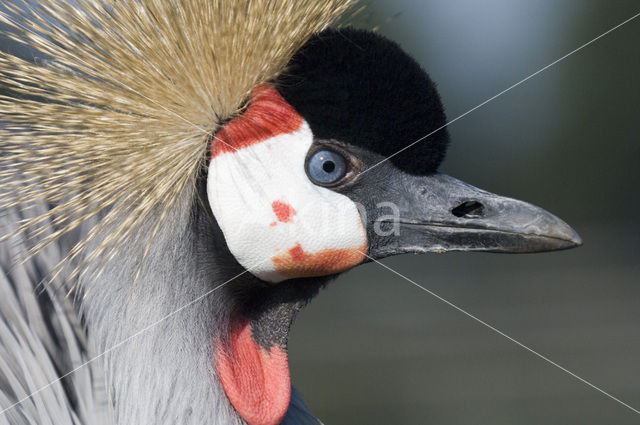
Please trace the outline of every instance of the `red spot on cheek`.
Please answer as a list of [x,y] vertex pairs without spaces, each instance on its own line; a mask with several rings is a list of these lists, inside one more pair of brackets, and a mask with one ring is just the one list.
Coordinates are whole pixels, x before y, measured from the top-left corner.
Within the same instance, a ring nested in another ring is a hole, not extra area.
[[304,261],[307,255],[298,242],[296,246],[288,250],[292,260],[296,262],[299,262]]
[[272,208],[278,220],[279,221],[285,223],[291,223],[296,213],[295,209],[287,203],[282,201],[274,201],[272,204]]

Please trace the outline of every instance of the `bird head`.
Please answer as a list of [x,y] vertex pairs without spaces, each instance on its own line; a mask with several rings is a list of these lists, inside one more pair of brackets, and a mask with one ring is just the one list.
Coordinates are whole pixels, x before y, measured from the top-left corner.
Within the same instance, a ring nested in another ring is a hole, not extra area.
[[[0,106],[3,113],[0,129],[0,209],[46,201],[48,207],[20,225],[36,243],[31,252],[37,252],[79,229],[79,240],[53,271],[73,267],[66,279],[78,287],[89,338],[104,352],[94,358],[104,360],[110,401],[122,423],[159,423],[185,411],[191,422],[210,420],[214,411],[237,423],[272,425],[280,423],[290,405],[291,391],[286,345],[293,317],[331,277],[362,263],[397,254],[452,251],[532,252],[568,248],[580,244],[579,236],[560,219],[530,204],[486,192],[437,172],[449,140],[443,108],[435,86],[421,67],[394,43],[370,32],[346,29],[324,30],[356,2],[351,0],[215,1],[17,1],[0,10],[0,21],[11,28],[10,37],[39,53],[33,62],[0,52]],[[143,341],[133,348],[113,350],[136,337]],[[215,374],[235,410],[220,397]],[[199,173],[206,159],[206,173]]]
[[563,221],[540,208],[521,201],[486,192],[437,171],[449,143],[444,110],[433,82],[422,68],[396,44],[374,33],[349,29],[325,31],[313,37],[293,58],[284,73],[277,79],[257,87],[243,112],[226,123],[212,138],[206,186],[208,202],[231,255],[258,282],[252,287],[234,288],[238,307],[232,315],[228,339],[217,344],[217,368],[226,392],[233,405],[249,424],[278,423],[288,406],[290,385],[286,351],[287,336],[294,315],[330,277],[360,264],[396,254],[454,251],[533,252],[570,248],[581,244],[579,236]]

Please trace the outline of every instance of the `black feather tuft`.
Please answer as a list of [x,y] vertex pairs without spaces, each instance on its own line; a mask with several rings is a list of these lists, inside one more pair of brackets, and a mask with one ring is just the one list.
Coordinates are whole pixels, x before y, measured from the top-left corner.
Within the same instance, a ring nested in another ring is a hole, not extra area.
[[[276,82],[279,92],[309,123],[316,139],[333,139],[353,145],[359,145],[386,157],[391,155],[444,125],[446,120],[442,105],[434,83],[416,61],[408,55],[395,43],[379,35],[367,31],[347,28],[338,30],[327,30],[315,36],[294,56],[285,74]],[[415,174],[423,174],[435,171],[444,158],[449,138],[447,129],[444,128],[391,159],[394,164],[405,171]]]

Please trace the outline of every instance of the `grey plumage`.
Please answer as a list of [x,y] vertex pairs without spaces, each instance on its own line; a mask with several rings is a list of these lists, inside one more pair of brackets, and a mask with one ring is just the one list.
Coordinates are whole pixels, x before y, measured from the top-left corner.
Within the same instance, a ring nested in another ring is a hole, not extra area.
[[[73,307],[71,301],[53,286],[40,284],[46,280],[49,271],[61,258],[64,242],[52,246],[24,262],[15,261],[20,258],[24,259],[27,245],[25,240],[14,240],[0,244],[0,410],[8,409],[0,415],[0,424],[23,425],[53,424],[58,425],[78,425],[85,424],[108,425],[113,424],[106,400],[100,364],[95,362],[82,367],[89,359],[86,334],[81,325],[79,314]],[[17,210],[3,211],[0,223],[3,232],[11,230],[22,217]],[[45,209],[44,204],[38,204],[30,213]],[[79,369],[65,378],[61,376],[77,368]]]

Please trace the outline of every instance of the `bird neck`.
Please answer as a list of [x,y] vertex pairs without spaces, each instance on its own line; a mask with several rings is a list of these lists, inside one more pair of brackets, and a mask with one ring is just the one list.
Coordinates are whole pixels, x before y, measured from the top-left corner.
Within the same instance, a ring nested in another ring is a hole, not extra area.
[[[238,424],[243,423],[225,396],[215,370],[214,344],[225,331],[233,304],[227,289],[218,287],[243,272],[242,268],[230,257],[212,217],[185,197],[183,208],[175,208],[160,232],[153,239],[144,262],[140,267],[148,238],[139,237],[122,247],[97,277],[81,280],[83,310],[93,355],[105,354],[99,359],[104,369],[110,404],[114,407],[117,423],[142,425],[163,423],[182,424]],[[255,279],[247,273],[235,279],[239,281]],[[151,229],[141,229],[140,235],[150,235]],[[139,272],[139,277],[134,281],[133,277]]]

